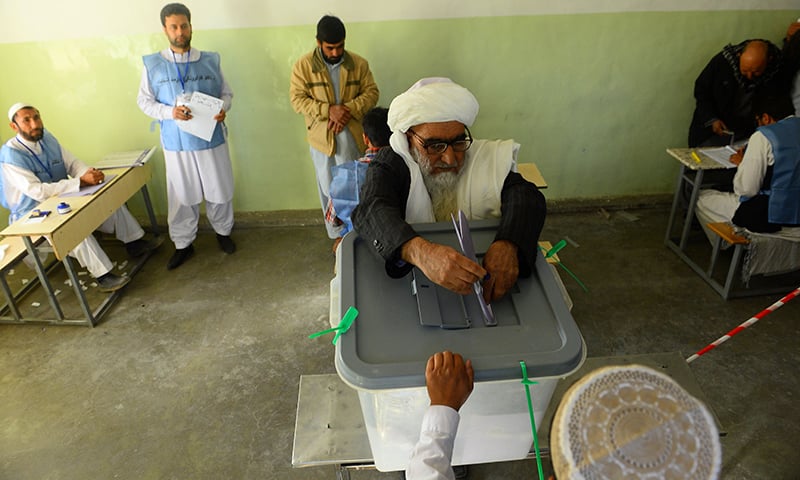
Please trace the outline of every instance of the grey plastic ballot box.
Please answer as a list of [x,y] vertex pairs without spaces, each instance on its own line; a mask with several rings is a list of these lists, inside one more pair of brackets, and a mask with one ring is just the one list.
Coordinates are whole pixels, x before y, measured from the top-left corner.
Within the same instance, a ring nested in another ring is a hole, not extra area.
[[[402,462],[418,437],[421,417],[427,405],[424,372],[428,356],[443,350],[456,351],[472,361],[475,372],[476,390],[462,409],[462,423],[459,428],[459,437],[463,437],[464,423],[470,413],[485,420],[497,414],[491,424],[495,426],[507,416],[518,415],[514,421],[522,426],[521,436],[528,435],[518,449],[510,448],[500,440],[499,451],[517,450],[520,458],[527,454],[532,438],[523,388],[520,361],[525,361],[530,379],[541,382],[532,390],[538,403],[536,417],[543,415],[558,378],[566,376],[580,367],[586,355],[583,339],[569,311],[554,277],[554,273],[540,253],[530,277],[519,279],[511,294],[492,305],[498,326],[485,326],[482,320],[474,315],[468,328],[451,329],[421,325],[412,274],[398,280],[387,276],[383,260],[373,252],[369,243],[351,233],[342,240],[340,271],[340,316],[352,305],[360,312],[348,332],[341,336],[336,347],[335,364],[341,378],[358,391],[377,468],[384,471],[404,468]],[[452,222],[414,225],[415,231],[428,240],[460,250]],[[498,220],[470,221],[471,233],[480,262],[494,238]],[[454,452],[454,462],[474,463],[512,459],[502,455],[485,457],[485,442],[493,439],[467,438],[477,444],[474,451]],[[504,396],[514,396],[513,400],[496,398],[501,384]],[[486,390],[486,399],[473,399],[480,390]],[[383,451],[393,457],[384,461],[380,457]],[[386,396],[389,392],[400,394],[401,398]],[[445,318],[454,312],[439,312]]]
[[[371,252],[372,247],[354,234],[348,234],[342,242],[340,303],[342,317],[349,306],[357,307],[359,314],[349,332],[340,338],[337,358],[343,379],[358,388],[377,389],[424,386],[424,371],[427,359],[433,353],[446,349],[460,353],[472,359],[477,381],[513,379],[521,376],[519,361],[525,360],[530,377],[560,376],[577,368],[584,357],[582,337],[564,301],[552,271],[540,255],[529,278],[520,278],[511,295],[492,305],[498,325],[486,328],[479,319],[472,321],[470,328],[453,330],[422,326],[419,320],[418,305],[413,293],[411,273],[402,279],[391,279],[385,272],[383,260]],[[427,240],[460,249],[451,222],[415,225],[415,230]],[[494,220],[469,222],[479,261],[493,240],[498,222]]]

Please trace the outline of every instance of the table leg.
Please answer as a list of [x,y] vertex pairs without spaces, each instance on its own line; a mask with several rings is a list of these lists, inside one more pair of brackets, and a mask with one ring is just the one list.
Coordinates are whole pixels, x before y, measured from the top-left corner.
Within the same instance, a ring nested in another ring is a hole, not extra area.
[[693,186],[689,202],[682,232],[680,240],[679,249],[684,252],[688,238],[696,204],[703,178],[704,170],[697,170],[693,182],[688,183]]
[[735,275],[738,270],[738,266],[741,260],[742,254],[744,250],[743,246],[740,243],[734,246],[734,253],[731,262],[721,294],[725,300],[729,300]]
[[23,241],[31,258],[32,258],[37,275],[44,290],[48,297],[49,302],[55,314],[58,321],[64,321],[64,316],[48,278],[47,273],[43,266],[41,261],[30,237],[24,235]]
[[716,265],[721,247],[723,241],[721,237],[717,237],[715,241],[712,246],[712,251],[708,269],[707,274],[708,277],[712,279],[714,271]]
[[21,322],[22,318],[19,310],[16,304],[14,296],[9,287],[5,277],[5,271],[0,276],[0,285],[2,288],[7,300],[7,308],[10,310],[17,322]]
[[156,236],[160,234],[159,228],[154,212],[147,185],[143,185],[140,190],[145,204],[148,215],[153,231]]
[[63,263],[66,271],[71,282],[77,298],[85,317],[87,318],[88,326],[95,326],[95,318],[90,308],[77,275],[72,265],[70,257],[68,256],[64,258]]
[[350,480],[350,476],[349,471],[345,466],[339,465],[335,465],[336,477],[337,480]]
[[681,165],[678,176],[676,188],[669,217],[665,238],[665,243],[668,244],[672,241],[671,238],[672,231],[680,199],[686,166]]

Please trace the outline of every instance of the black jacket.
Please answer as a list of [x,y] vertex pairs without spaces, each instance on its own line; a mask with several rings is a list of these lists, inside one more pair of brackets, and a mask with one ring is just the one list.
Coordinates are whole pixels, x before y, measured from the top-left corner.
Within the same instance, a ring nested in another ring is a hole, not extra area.
[[[401,245],[419,235],[405,220],[406,205],[410,187],[410,173],[403,158],[387,147],[382,149],[369,165],[361,192],[359,204],[353,212],[352,219],[356,232],[373,247],[375,252],[385,260],[387,273],[394,278],[404,277],[413,267],[400,260]],[[517,246],[520,276],[529,276],[536,257],[539,238],[546,213],[546,205],[544,197],[535,185],[528,182],[518,173],[510,172],[506,178],[501,193],[501,221],[494,240],[509,240]]]
[[769,61],[766,71],[751,82],[741,75],[738,62],[740,53],[751,39],[736,45],[728,45],[719,53],[713,57],[695,81],[694,94],[696,105],[689,131],[688,143],[689,147],[696,147],[714,135],[713,131],[708,123],[715,119],[721,119],[735,135],[735,139],[746,140],[755,130],[756,125],[752,109],[752,97],[762,91],[776,91],[784,86],[779,76],[780,50],[773,44],[767,41],[769,48]]

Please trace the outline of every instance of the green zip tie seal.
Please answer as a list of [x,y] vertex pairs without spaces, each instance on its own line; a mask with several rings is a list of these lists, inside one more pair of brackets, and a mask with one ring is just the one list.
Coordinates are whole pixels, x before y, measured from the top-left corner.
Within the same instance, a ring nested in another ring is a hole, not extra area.
[[[544,254],[545,258],[549,258],[555,255],[559,251],[564,248],[567,244],[566,240],[562,240],[557,243],[550,249],[546,251],[540,246],[538,247]],[[582,281],[560,261],[557,261],[556,264],[566,271],[579,285],[584,291],[584,292],[588,293],[588,289]]]
[[521,383],[525,386],[528,408],[532,430],[534,447],[537,464],[539,479],[544,480],[542,464],[538,442],[538,438],[535,419],[534,411],[530,389],[530,386],[538,384],[538,382],[529,380],[526,365],[524,361],[519,361],[522,369],[522,379]]
[[357,308],[350,306],[338,326],[313,333],[308,336],[309,339],[313,339],[329,333],[337,332],[336,333],[331,342],[335,346],[340,336],[349,330],[359,313]]

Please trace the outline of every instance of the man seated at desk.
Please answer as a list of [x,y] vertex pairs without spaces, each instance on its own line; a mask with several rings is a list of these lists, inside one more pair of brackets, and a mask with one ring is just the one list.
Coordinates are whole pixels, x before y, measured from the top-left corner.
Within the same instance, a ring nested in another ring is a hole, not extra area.
[[[519,275],[530,275],[536,256],[537,244],[546,213],[545,199],[537,188],[514,170],[518,145],[511,140],[499,141],[474,140],[468,128],[473,124],[479,108],[477,100],[467,89],[445,78],[428,78],[421,80],[393,100],[389,108],[388,123],[393,133],[390,139],[391,148],[384,148],[370,164],[361,194],[361,201],[352,216],[355,229],[385,261],[387,273],[394,278],[404,277],[415,265],[433,282],[460,294],[469,294],[474,282],[483,280],[484,295],[489,302],[499,299],[513,286]],[[482,267],[448,246],[432,243],[419,236],[410,224],[450,221],[450,214],[462,210],[470,220],[500,218],[500,224],[494,241],[485,254]]]
[[800,226],[800,118],[793,116],[794,108],[788,95],[765,95],[754,98],[753,107],[759,128],[750,138],[746,152],[731,156],[731,161],[738,165],[733,183],[734,193],[729,193],[708,189],[700,192],[697,204],[697,215],[704,229],[709,222],[729,222],[754,232],[776,232],[783,226]]
[[[39,111],[29,104],[16,103],[8,111],[10,127],[18,134],[6,142],[0,149],[0,199],[4,207],[10,210],[9,224],[24,216],[41,202],[49,198],[63,193],[76,192],[83,186],[97,185],[103,181],[104,175],[102,171],[86,166],[61,146],[55,137],[44,129]],[[95,277],[101,291],[108,292],[118,290],[128,283],[129,277],[112,274],[113,264],[91,234],[70,253],[83,266]],[[125,244],[127,252],[133,257],[140,256],[158,247],[161,239],[148,242],[143,239],[144,231],[124,206],[111,215],[98,229],[105,233],[115,233],[117,238]]]
[[755,128],[751,106],[753,95],[763,91],[774,92],[779,90],[783,83],[779,77],[780,51],[773,43],[763,40],[747,40],[737,45],[728,45],[719,53],[712,58],[696,80],[694,90],[696,105],[689,131],[688,147],[707,146],[721,146],[731,143],[732,136],[734,140],[744,139],[751,135]]

